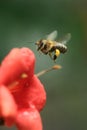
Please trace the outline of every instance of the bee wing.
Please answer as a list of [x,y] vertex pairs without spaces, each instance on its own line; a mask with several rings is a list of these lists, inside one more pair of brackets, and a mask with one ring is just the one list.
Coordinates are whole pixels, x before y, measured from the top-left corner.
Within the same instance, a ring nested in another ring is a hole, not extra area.
[[71,39],[71,35],[72,34],[68,33],[61,39],[57,41],[61,43],[63,44],[65,44]]
[[55,40],[58,34],[58,32],[56,30],[54,31],[48,35],[47,35],[46,39],[49,40]]

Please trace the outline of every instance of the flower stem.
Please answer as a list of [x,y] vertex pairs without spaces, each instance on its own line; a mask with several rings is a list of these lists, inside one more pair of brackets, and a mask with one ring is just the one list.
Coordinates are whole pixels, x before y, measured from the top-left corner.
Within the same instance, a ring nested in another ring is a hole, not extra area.
[[3,125],[4,125],[5,121],[4,123],[4,119],[0,117],[0,126]]

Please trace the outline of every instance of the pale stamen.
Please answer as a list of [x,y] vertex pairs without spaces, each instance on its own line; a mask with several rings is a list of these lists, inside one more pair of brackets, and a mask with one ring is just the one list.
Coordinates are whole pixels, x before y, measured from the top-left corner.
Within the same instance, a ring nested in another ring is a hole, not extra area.
[[52,66],[52,67],[39,72],[39,73],[36,74],[37,77],[39,77],[48,72],[53,70],[57,70],[63,68],[59,65],[56,65]]

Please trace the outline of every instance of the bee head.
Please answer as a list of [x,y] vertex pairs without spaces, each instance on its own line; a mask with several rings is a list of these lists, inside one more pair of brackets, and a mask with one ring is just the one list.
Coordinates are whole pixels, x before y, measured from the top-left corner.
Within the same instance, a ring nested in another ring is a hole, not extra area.
[[34,44],[38,46],[37,50],[39,51],[43,46],[44,45],[43,40],[40,40],[38,41]]

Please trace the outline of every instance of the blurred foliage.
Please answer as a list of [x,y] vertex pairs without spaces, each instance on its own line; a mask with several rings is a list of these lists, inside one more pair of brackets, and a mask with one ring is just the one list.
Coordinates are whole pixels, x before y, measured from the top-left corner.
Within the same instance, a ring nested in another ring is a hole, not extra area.
[[[44,130],[87,130],[87,124],[86,126],[87,116],[87,74],[87,0],[42,0],[44,1],[38,0],[18,0],[12,1],[14,0],[10,0],[6,1],[0,1],[0,59],[1,61],[11,48],[17,47],[21,47],[25,46],[32,49],[36,56],[36,60],[35,73],[36,73],[44,69],[54,65],[54,62],[48,57],[50,56],[41,55],[37,52],[34,43],[39,39],[50,33],[55,30],[58,30],[58,37],[62,36],[69,32],[70,32],[72,36],[71,40],[68,45],[68,51],[65,55],[61,55],[57,60],[56,64],[60,64],[63,68],[60,70],[51,72],[40,77],[40,79],[44,85],[47,92],[47,103],[45,108],[41,113],[43,121],[44,126]],[[5,127],[1,127],[2,130],[5,130]],[[11,128],[14,129],[16,128]]]

